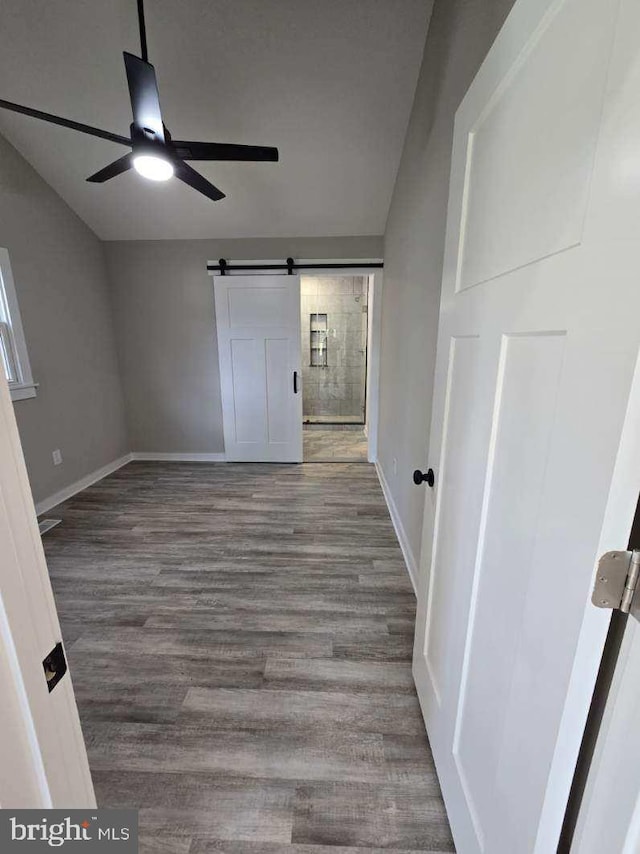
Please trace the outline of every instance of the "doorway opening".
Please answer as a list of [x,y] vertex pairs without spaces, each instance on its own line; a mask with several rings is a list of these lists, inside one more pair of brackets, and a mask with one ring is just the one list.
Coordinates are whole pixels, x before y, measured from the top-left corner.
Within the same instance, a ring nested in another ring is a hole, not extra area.
[[367,353],[369,329],[369,275],[309,275],[301,277],[301,338],[303,393],[303,457],[305,462],[367,462],[368,444],[366,433],[367,407]]

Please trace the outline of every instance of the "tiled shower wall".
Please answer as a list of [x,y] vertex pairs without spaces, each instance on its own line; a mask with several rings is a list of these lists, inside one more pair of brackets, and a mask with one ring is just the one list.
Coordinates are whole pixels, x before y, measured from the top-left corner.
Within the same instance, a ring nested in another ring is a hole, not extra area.
[[[304,420],[364,421],[365,407],[366,355],[367,335],[367,276],[310,277],[304,275],[301,280],[303,405]],[[310,340],[310,318],[313,313],[327,314],[327,367],[311,367]]]

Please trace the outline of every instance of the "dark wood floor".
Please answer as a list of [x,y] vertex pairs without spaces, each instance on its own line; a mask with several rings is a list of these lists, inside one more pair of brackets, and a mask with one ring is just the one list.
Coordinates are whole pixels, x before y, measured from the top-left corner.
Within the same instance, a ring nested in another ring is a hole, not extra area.
[[453,847],[412,680],[410,665],[415,601],[373,466],[359,464],[265,465],[132,463],[55,509],[63,523],[43,537],[100,806],[138,806],[144,854],[225,852],[236,854],[362,854],[366,852],[451,852]]

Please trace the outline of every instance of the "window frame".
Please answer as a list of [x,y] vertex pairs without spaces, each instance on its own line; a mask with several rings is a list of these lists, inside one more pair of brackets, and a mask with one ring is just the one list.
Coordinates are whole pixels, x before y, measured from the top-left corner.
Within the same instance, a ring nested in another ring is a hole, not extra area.
[[0,334],[3,340],[3,344],[8,353],[10,364],[16,376],[16,381],[8,381],[12,401],[36,397],[37,383],[34,382],[22,324],[8,250],[0,247]]

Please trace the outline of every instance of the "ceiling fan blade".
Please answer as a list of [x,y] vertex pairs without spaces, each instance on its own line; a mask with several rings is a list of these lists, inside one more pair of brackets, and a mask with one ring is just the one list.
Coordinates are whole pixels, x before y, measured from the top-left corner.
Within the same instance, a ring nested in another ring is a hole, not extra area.
[[123,52],[133,115],[133,122],[136,128],[141,131],[145,129],[152,132],[156,140],[164,142],[164,130],[160,108],[155,69],[151,64],[129,53]]
[[99,183],[105,182],[130,169],[132,165],[133,154],[129,153],[103,168],[86,179],[88,182]]
[[183,159],[188,160],[231,161],[266,161],[277,162],[279,158],[278,149],[274,147],[190,141],[173,141],[173,146],[177,155]]
[[127,137],[119,135],[91,126],[18,104],[8,101],[0,99],[0,108],[9,110],[90,135],[128,146],[131,145],[131,140]]
[[181,161],[175,164],[175,173],[176,177],[213,201],[217,201],[225,197],[225,194],[185,163]]

